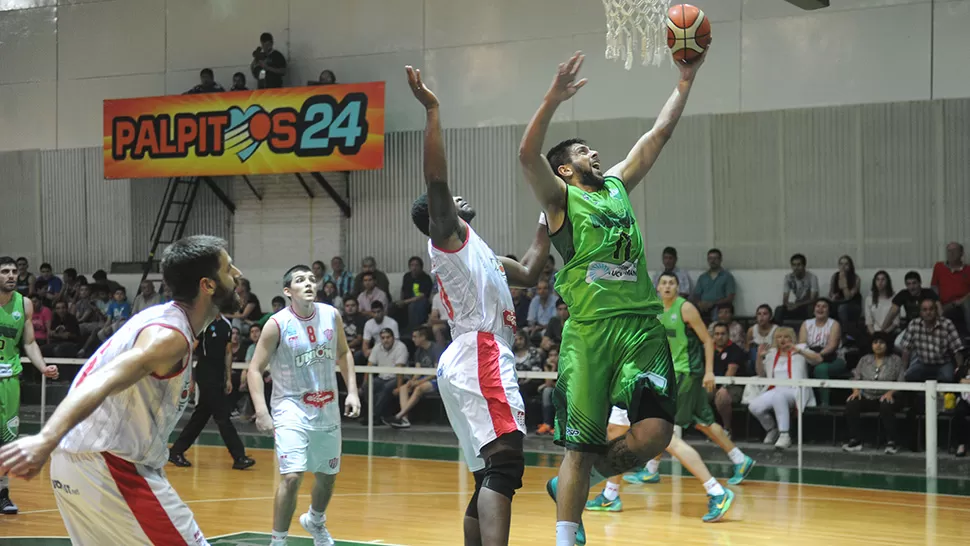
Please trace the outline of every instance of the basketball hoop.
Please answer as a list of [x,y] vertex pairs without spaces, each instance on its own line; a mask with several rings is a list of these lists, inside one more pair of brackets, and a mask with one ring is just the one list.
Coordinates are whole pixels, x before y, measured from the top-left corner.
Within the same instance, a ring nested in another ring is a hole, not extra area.
[[667,48],[666,39],[666,19],[670,0],[603,0],[607,21],[607,35],[606,58],[611,60],[624,59],[627,71],[632,68],[634,57],[634,44],[639,41],[641,59],[643,67],[651,64],[659,66]]

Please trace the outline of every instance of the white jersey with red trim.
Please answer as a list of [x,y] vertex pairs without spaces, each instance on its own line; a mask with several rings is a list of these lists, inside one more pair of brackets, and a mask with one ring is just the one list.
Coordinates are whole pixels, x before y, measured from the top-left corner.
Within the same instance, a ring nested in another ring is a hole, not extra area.
[[178,370],[164,377],[153,374],[145,377],[123,391],[109,395],[99,407],[64,436],[59,445],[60,450],[71,453],[108,452],[130,462],[156,468],[163,467],[168,458],[168,439],[188,403],[191,373],[183,373],[190,362],[194,333],[185,311],[174,302],[150,307],[133,316],[88,359],[72,383],[72,391],[108,363],[133,347],[141,331],[150,326],[159,326],[177,331],[185,338],[186,353]]
[[468,332],[485,332],[493,334],[511,346],[515,331],[516,319],[513,302],[504,267],[491,249],[467,223],[467,239],[460,249],[450,252],[436,248],[429,239],[429,252],[431,259],[431,271],[437,282],[442,303],[447,310],[453,340]]
[[291,306],[273,315],[270,319],[277,323],[280,332],[279,343],[270,367],[270,371],[273,383],[271,404],[274,423],[284,422],[318,430],[330,430],[340,426],[340,416],[336,370],[337,343],[338,337],[336,330],[338,312],[333,306],[314,302],[312,314],[306,318],[298,316]]

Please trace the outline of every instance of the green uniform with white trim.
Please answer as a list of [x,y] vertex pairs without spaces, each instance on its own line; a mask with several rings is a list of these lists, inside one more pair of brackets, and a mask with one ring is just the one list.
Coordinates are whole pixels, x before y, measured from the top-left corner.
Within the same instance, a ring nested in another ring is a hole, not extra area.
[[590,192],[567,185],[565,219],[563,226],[550,238],[566,263],[556,275],[555,289],[569,308],[570,316],[563,328],[554,402],[557,414],[555,432],[555,443],[574,450],[599,452],[605,450],[607,422],[612,405],[628,410],[631,423],[654,417],[674,422],[676,392],[673,365],[663,326],[657,318],[663,307],[648,276],[641,234],[623,182],[618,178],[608,175],[601,190]]
[[17,437],[19,428],[20,386],[19,377],[22,371],[19,346],[22,338],[26,318],[23,297],[19,292],[13,292],[11,299],[8,303],[0,308],[0,445],[13,441]]
[[675,424],[684,428],[699,424],[705,426],[713,424],[715,419],[706,390],[703,385],[703,377],[705,370],[705,360],[704,347],[694,330],[683,318],[682,308],[686,301],[683,297],[677,297],[669,308],[664,311],[660,318],[666,331],[667,340],[671,351],[678,389],[676,405]]

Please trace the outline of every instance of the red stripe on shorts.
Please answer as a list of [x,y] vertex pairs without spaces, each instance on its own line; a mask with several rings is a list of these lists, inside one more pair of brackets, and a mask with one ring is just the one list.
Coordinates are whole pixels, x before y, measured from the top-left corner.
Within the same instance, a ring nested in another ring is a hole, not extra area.
[[108,468],[122,495],[142,529],[153,544],[163,545],[186,544],[185,540],[170,519],[165,509],[155,495],[145,478],[139,474],[134,464],[107,452],[102,453]]
[[499,348],[492,333],[479,332],[477,338],[478,364],[479,381],[482,394],[486,401],[496,437],[519,430],[508,402],[502,382],[499,364]]

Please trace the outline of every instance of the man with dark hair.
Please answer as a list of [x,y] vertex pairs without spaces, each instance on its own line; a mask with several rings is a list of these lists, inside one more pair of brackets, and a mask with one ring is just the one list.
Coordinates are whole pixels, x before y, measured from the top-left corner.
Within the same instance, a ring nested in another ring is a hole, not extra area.
[[[0,473],[29,478],[36,476],[51,456],[50,477],[53,484],[71,484],[53,489],[57,503],[71,541],[80,544],[171,544],[174,537],[183,542],[204,546],[208,544],[187,505],[181,501],[162,470],[168,455],[167,442],[188,401],[192,340],[222,312],[230,312],[239,304],[232,289],[240,272],[233,265],[224,240],[208,236],[191,236],[170,244],[162,255],[161,268],[166,284],[171,287],[175,301],[151,308],[132,318],[81,368],[69,392],[37,436],[24,437],[0,449]],[[139,498],[133,499],[123,484],[141,484]],[[146,515],[145,506],[157,507]]]
[[430,298],[433,287],[433,282],[431,278],[424,270],[424,262],[419,256],[412,256],[408,262],[409,271],[403,275],[401,290],[401,299],[394,304],[407,307],[407,327],[412,330],[427,322],[431,307]]
[[211,68],[203,68],[200,73],[200,83],[184,93],[185,94],[193,94],[216,93],[225,92],[225,90],[219,83],[214,81],[214,74]]
[[786,319],[795,320],[805,320],[809,318],[819,293],[819,288],[817,276],[806,270],[807,260],[803,254],[794,254],[790,259],[791,273],[786,274],[783,283],[783,292],[782,305],[775,309],[774,316],[778,324],[783,324]]
[[109,295],[114,294],[117,289],[121,287],[119,283],[108,279],[107,274],[103,269],[98,269],[92,276],[92,278],[96,284],[105,284]]
[[935,291],[921,286],[921,275],[916,271],[908,271],[904,278],[906,288],[898,292],[892,300],[892,306],[883,324],[882,331],[889,331],[894,320],[901,315],[900,328],[904,331],[909,323],[920,316],[920,302],[927,298],[938,302],[938,314],[943,315],[942,307],[939,303],[939,297]]
[[[77,270],[74,268],[66,268],[62,274],[63,287],[62,288],[58,300],[61,301],[65,301],[69,306],[73,303],[77,296],[77,289],[81,282],[78,276]],[[83,282],[86,284],[86,278]]]
[[73,358],[79,349],[81,340],[81,335],[79,323],[76,317],[69,312],[67,301],[57,301],[54,306],[54,315],[51,321],[48,342],[42,349],[45,356],[56,358]]
[[677,267],[678,255],[676,248],[669,246],[663,249],[662,256],[663,270],[656,273],[652,280],[655,287],[658,284],[660,275],[667,273],[671,273],[677,277],[680,290],[680,297],[689,298],[693,288],[693,281],[687,272]]
[[[570,139],[558,144],[542,157],[543,142],[557,108],[584,87],[586,79],[576,80],[584,58],[580,52],[559,67],[551,86],[525,131],[518,154],[528,182],[548,218],[551,237],[565,263],[556,278],[556,291],[569,306],[570,320],[564,329],[554,401],[557,409],[556,443],[568,448],[557,479],[550,481],[546,488],[557,501],[557,546],[585,544],[585,533],[578,528],[590,484],[590,472],[596,462],[596,482],[629,470],[660,454],[672,438],[675,394],[673,368],[662,326],[657,317],[664,310],[648,277],[642,236],[628,196],[655,163],[681,116],[703,56],[691,64],[681,65],[678,85],[658,116],[653,128],[639,139],[625,159],[604,174],[598,153],[580,139]],[[627,434],[607,443],[608,411],[612,404],[628,410],[632,428]]]
[[389,329],[393,332],[395,339],[400,339],[400,331],[399,326],[396,320],[386,315],[386,310],[383,304],[379,301],[374,301],[371,305],[371,318],[366,321],[362,329],[364,348],[364,354],[369,355],[370,349],[376,346],[379,341],[380,332],[384,329]]
[[[32,302],[17,291],[18,266],[16,261],[7,255],[0,258],[0,465],[4,459],[2,455],[19,434],[20,384],[20,376],[23,370],[20,353],[20,342],[23,342],[24,350],[34,367],[47,377],[54,378],[58,376],[57,366],[47,366],[35,338],[32,320],[34,310]],[[9,484],[6,471],[0,473],[0,513],[7,515],[17,514],[18,508],[9,497]]]
[[[392,420],[394,415],[389,407],[394,395],[403,387],[405,380],[409,377],[400,374],[386,373],[384,374],[365,374],[364,383],[361,388],[361,396],[366,397],[367,390],[366,385],[368,380],[373,382],[374,403],[373,408],[373,423],[380,424],[403,425],[403,422],[396,422]],[[385,328],[379,331],[379,341],[370,352],[366,364],[379,367],[406,367],[408,362],[408,350],[404,343],[398,339],[390,328]]]
[[[433,372],[429,375],[404,377],[398,388],[400,410],[397,414],[386,419],[384,423],[395,428],[407,428],[411,426],[407,417],[409,413],[425,395],[438,391],[437,379]],[[437,366],[442,353],[443,349],[435,343],[433,334],[429,328],[420,327],[412,333],[412,341],[415,347],[413,362],[414,367],[434,370]]]
[[331,275],[337,287],[339,295],[345,299],[353,295],[354,285],[355,278],[351,272],[345,269],[345,265],[342,257],[338,256],[334,256],[331,260]]
[[54,275],[52,267],[49,263],[43,263],[40,267],[37,282],[45,281],[45,290],[42,299],[46,307],[53,307],[53,304],[60,296],[63,286],[61,279]]
[[229,91],[248,91],[246,84],[246,76],[241,72],[236,72],[233,76],[232,85]]
[[287,62],[285,56],[274,48],[274,39],[271,33],[265,32],[260,35],[260,46],[253,51],[253,60],[251,64],[252,75],[258,80],[258,88],[283,88],[283,79],[287,71]]
[[390,306],[390,301],[387,293],[377,285],[375,273],[371,271],[367,271],[361,274],[362,282],[362,289],[358,294],[356,299],[361,313],[367,316],[375,316],[372,307],[374,303],[381,303],[384,311]]
[[555,305],[556,313],[549,321],[542,335],[540,346],[542,350],[548,353],[553,348],[557,348],[561,345],[563,328],[565,323],[569,317],[569,312],[567,306],[562,298],[558,298]]
[[722,267],[723,252],[716,248],[711,248],[706,255],[709,268],[704,274],[699,277],[690,300],[701,311],[707,323],[717,319],[717,310],[719,306],[733,303],[736,293],[736,283],[732,274]]
[[363,282],[364,276],[369,273],[374,277],[376,286],[390,296],[389,284],[389,280],[386,274],[378,269],[375,258],[371,256],[366,256],[361,263],[361,272],[354,278],[353,289],[354,293],[358,294],[365,289]]
[[905,377],[906,381],[917,381],[936,380],[942,382],[954,382],[955,370],[962,368],[964,363],[963,344],[952,321],[939,314],[938,299],[926,298],[920,302],[920,316],[910,322],[900,339],[900,346],[902,350],[904,364],[906,368]]
[[[729,324],[722,322],[715,322],[713,326],[714,354],[714,374],[718,377],[724,377],[747,376],[748,354],[742,346],[731,340],[729,332]],[[733,405],[742,402],[743,387],[739,385],[720,385],[714,394],[714,405],[721,418],[724,430],[730,435],[732,429]]]

